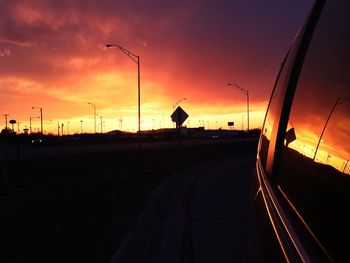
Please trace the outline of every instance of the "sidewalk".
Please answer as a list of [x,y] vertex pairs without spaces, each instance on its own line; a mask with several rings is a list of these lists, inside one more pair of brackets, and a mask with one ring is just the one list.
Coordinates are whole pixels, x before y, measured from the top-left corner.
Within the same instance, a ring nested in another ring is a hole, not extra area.
[[140,262],[147,263],[160,263],[225,262],[243,262],[245,250],[245,241],[247,234],[247,221],[249,190],[249,183],[255,160],[255,157],[242,157],[235,159],[224,159],[193,166],[180,172],[156,189],[144,211],[140,215],[133,231],[127,236],[110,262],[115,263],[136,263]]

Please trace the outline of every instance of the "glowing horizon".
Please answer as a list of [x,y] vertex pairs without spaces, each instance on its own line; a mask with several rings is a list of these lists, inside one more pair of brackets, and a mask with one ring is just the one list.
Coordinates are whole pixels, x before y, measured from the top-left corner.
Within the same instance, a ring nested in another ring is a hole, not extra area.
[[[226,84],[235,82],[250,91],[250,129],[261,126],[267,103],[279,65],[294,34],[303,20],[311,4],[276,4],[267,11],[259,5],[253,9],[250,4],[239,1],[221,5],[205,2],[199,5],[195,3],[174,3],[159,1],[150,6],[146,1],[133,5],[126,1],[115,2],[106,0],[100,3],[92,1],[37,1],[18,0],[1,2],[0,45],[0,114],[10,114],[9,119],[15,119],[20,123],[21,131],[26,125],[29,129],[29,118],[39,115],[31,106],[43,107],[44,131],[54,132],[57,121],[66,125],[70,123],[70,133],[80,130],[80,119],[86,132],[93,132],[93,114],[90,102],[95,104],[98,116],[102,116],[105,123],[104,131],[120,129],[119,119],[123,117],[123,130],[135,131],[137,124],[137,65],[120,50],[104,48],[106,43],[118,44],[141,57],[141,117],[143,130],[155,127],[173,127],[170,118],[173,104],[183,97],[189,98],[180,104],[190,115],[189,121],[191,128],[203,120],[213,127],[227,127],[227,121],[234,121],[237,129],[246,125],[246,120],[241,120],[246,111],[246,97],[241,91]],[[278,14],[279,27],[271,16],[271,12]],[[5,128],[5,119],[2,115],[0,129]],[[36,128],[40,126],[35,118],[32,126]],[[266,34],[275,34],[276,38],[266,38]],[[295,14],[290,14],[290,8],[295,8]],[[233,16],[233,10],[242,10]]]

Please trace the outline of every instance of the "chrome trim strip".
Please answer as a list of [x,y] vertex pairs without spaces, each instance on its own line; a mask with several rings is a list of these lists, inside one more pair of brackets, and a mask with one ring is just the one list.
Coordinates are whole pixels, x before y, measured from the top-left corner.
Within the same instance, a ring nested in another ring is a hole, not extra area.
[[[279,232],[276,226],[276,219],[273,218],[270,210],[271,208],[277,213],[279,221],[283,224],[284,229],[289,238],[289,241],[292,243],[300,258],[304,263],[312,262],[310,257],[304,248],[302,244],[297,235],[293,229],[289,221],[278,202],[276,197],[269,182],[267,181],[265,173],[261,166],[260,160],[257,160],[256,164],[257,166],[257,171],[260,178],[259,181],[261,184],[262,191],[264,199],[265,205],[268,211],[270,220],[273,226],[274,230],[287,261],[290,261],[288,254],[282,242],[281,243],[282,237],[282,233]],[[274,207],[269,207],[268,203]]]
[[263,189],[261,176],[262,178],[261,171],[261,164],[260,160],[257,160],[256,165],[257,173],[261,191],[264,201],[265,206],[270,220],[272,226],[276,235],[278,242],[286,260],[288,261],[286,262],[290,262],[290,261],[282,243],[280,234],[277,230],[275,223],[271,214],[270,207],[269,207],[265,191]]
[[318,245],[325,254],[330,262],[335,262],[329,254],[325,248],[316,236],[309,227],[306,222],[303,218],[299,213],[287,196],[283,191],[281,187],[279,186],[277,187],[281,193],[292,209],[302,223],[305,228],[307,229],[310,234],[314,239]]
[[254,200],[254,203],[258,197],[259,194],[262,190],[260,185],[259,184],[259,188],[256,193],[253,200]]

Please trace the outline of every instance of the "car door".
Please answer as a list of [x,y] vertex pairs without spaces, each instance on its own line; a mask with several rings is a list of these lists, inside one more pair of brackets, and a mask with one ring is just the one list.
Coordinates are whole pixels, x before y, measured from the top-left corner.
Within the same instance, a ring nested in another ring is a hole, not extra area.
[[350,169],[348,164],[350,155],[349,139],[350,115],[350,55],[349,18],[350,2],[343,0],[332,1],[317,1],[312,13],[295,40],[278,77],[269,105],[260,140],[257,164],[257,180],[252,192],[252,201],[254,209],[252,213],[254,231],[258,234],[254,242],[258,256],[251,261],[278,262],[282,260],[293,262],[318,262],[347,261],[347,239],[350,233],[349,221],[350,217],[347,207],[350,200]]

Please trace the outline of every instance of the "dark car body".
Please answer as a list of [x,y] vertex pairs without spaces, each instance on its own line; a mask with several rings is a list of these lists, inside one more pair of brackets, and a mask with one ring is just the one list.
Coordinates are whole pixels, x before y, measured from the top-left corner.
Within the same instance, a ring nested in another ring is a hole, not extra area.
[[322,1],[316,1],[308,18],[295,37],[277,77],[268,107],[259,143],[256,166],[251,192],[250,243],[248,256],[249,262],[350,262],[349,246],[350,228],[350,168],[348,163],[350,156],[350,36],[350,2],[343,0]]

